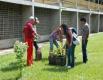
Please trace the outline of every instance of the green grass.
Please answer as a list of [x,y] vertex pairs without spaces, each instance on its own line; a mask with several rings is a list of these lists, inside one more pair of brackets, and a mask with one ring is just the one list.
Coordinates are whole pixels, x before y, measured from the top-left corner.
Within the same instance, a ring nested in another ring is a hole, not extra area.
[[[76,53],[75,51],[76,60],[75,67],[72,69],[68,69],[64,67],[58,66],[52,66],[48,65],[48,55],[49,47],[47,43],[43,45],[42,51],[43,53],[43,60],[41,61],[34,61],[34,62],[33,66],[29,67],[25,66],[23,70],[23,75],[22,80],[103,80],[103,51],[102,53],[103,49],[103,33],[99,33],[95,34],[89,38],[88,49],[88,58],[89,60],[87,64],[83,64],[82,62],[82,58],[81,47],[80,45],[76,47]],[[9,55],[0,56],[0,80],[16,80],[18,77],[19,72],[18,70],[18,66],[17,68],[16,63],[15,54],[7,54]]]

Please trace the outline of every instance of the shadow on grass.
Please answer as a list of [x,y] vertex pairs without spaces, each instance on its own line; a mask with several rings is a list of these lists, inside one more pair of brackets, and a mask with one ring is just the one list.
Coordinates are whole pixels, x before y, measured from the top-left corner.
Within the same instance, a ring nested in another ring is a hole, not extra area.
[[19,76],[15,78],[3,79],[1,80],[19,80],[21,78]]
[[[8,65],[8,66],[1,68],[1,71],[5,72],[18,70],[19,69],[19,65],[18,67],[17,62],[13,62]],[[25,67],[26,67],[25,63],[24,66]]]
[[48,61],[48,58],[43,58],[40,60],[35,60],[34,58],[34,61],[38,62],[39,61],[43,62]]
[[3,79],[1,80],[21,80],[21,78],[22,77],[18,76],[15,78]]
[[68,70],[66,67],[62,66],[53,66],[51,67],[42,69],[44,70],[42,71],[46,71],[55,72],[67,72]]
[[76,66],[82,65],[84,63],[82,62],[76,62],[75,65]]
[[[64,67],[66,66],[58,66],[46,64],[46,66],[52,66],[48,68],[44,68],[43,70],[45,71],[56,72],[67,72],[68,70],[68,68]],[[74,69],[77,65],[78,66],[83,64],[83,62],[76,62],[75,65]],[[72,69],[74,68],[70,68]],[[70,69],[69,69],[69,70],[70,70]]]
[[43,62],[48,61],[48,58],[43,58],[41,61]]

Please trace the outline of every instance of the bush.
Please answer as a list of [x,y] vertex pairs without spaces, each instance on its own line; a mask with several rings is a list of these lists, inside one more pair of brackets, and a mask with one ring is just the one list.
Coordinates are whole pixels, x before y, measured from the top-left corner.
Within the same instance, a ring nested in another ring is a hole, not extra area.
[[14,51],[16,54],[17,64],[18,68],[20,71],[20,77],[22,77],[22,70],[24,65],[24,61],[23,57],[24,55],[27,51],[27,46],[28,48],[27,43],[23,43],[18,41],[16,41],[14,45]]

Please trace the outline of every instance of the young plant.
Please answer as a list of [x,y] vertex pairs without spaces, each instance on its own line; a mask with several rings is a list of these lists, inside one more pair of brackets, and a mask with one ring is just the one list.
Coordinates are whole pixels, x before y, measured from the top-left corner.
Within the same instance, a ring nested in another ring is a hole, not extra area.
[[23,57],[27,50],[27,46],[28,47],[26,43],[21,43],[23,42],[16,41],[14,45],[14,52],[16,53],[17,65],[20,72],[20,77],[22,77],[22,72],[24,65],[24,61]]
[[65,55],[65,47],[64,49],[63,44],[60,40],[60,44],[59,47],[56,51],[57,55]]

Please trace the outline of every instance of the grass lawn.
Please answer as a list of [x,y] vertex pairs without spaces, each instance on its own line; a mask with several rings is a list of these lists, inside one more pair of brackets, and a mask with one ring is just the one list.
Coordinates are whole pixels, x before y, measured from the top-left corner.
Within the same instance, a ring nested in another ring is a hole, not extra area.
[[[43,56],[43,60],[41,61],[34,61],[34,62],[33,66],[29,67],[25,66],[23,70],[23,75],[22,80],[103,80],[103,51],[102,53],[103,49],[103,33],[98,33],[93,35],[89,38],[88,49],[88,60],[89,60],[87,64],[83,64],[82,62],[82,58],[81,47],[80,45],[76,47],[75,56],[76,56],[76,60],[75,67],[72,69],[67,69],[66,67],[56,66],[52,66],[48,65],[48,54],[49,48],[48,43],[44,44],[42,48]],[[0,56],[0,80],[16,80],[18,76],[19,72],[17,67],[16,64],[15,54],[10,54],[6,55]]]

